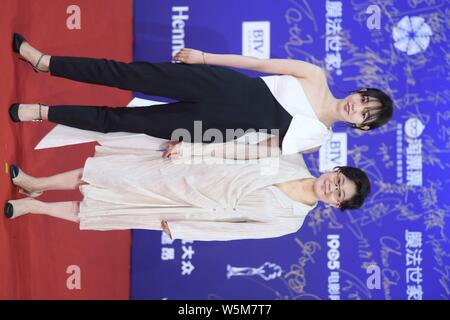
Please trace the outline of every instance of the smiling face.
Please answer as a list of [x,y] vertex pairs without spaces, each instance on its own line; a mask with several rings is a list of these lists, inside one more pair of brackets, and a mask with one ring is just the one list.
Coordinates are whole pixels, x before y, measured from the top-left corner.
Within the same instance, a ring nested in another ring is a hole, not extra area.
[[342,202],[349,200],[356,195],[357,190],[356,185],[354,182],[338,171],[326,173],[320,176],[315,180],[313,189],[315,193],[319,200],[330,205],[335,207],[339,207]]
[[338,112],[340,113],[342,120],[354,124],[364,130],[371,129],[366,125],[374,120],[374,116],[379,113],[382,106],[381,102],[377,99],[369,96],[364,96],[363,94],[366,89],[363,89],[359,91],[344,98],[340,104]]

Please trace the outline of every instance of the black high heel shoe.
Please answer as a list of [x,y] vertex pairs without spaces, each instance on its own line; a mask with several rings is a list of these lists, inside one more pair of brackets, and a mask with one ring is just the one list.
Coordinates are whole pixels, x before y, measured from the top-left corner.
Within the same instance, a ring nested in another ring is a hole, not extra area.
[[4,208],[4,214],[6,218],[11,219],[13,217],[14,213],[14,209],[12,204],[8,202],[6,202]]
[[13,33],[13,40],[12,44],[13,50],[15,53],[19,54],[19,58],[24,61],[31,65],[31,66],[36,73],[39,72],[48,72],[48,70],[42,70],[38,68],[39,65],[42,59],[45,55],[46,54],[42,53],[37,62],[35,66],[30,62],[20,56],[20,46],[21,46],[23,42],[27,42],[27,41],[21,34],[17,33]]
[[4,214],[6,218],[10,219],[14,219],[18,217],[22,216],[28,213],[31,213],[27,210],[21,209],[20,208],[16,208],[17,210],[14,209],[14,205],[10,202],[21,201],[32,201],[35,199],[28,198],[24,198],[24,199],[7,201],[4,206]]
[[[16,103],[14,104],[12,104],[9,109],[9,113],[10,117],[13,122],[21,122],[21,120],[18,115],[19,108],[20,104]],[[38,119],[30,120],[33,122],[41,122],[42,120],[42,104],[40,103],[38,103],[39,107],[39,117]]]
[[[44,192],[38,191],[34,192],[30,192],[29,190],[22,188],[18,186],[19,188],[19,193],[26,195],[33,198],[40,196]],[[15,165],[10,165],[10,177],[13,184],[16,185],[14,182],[14,179],[18,176],[20,172],[20,168]]]

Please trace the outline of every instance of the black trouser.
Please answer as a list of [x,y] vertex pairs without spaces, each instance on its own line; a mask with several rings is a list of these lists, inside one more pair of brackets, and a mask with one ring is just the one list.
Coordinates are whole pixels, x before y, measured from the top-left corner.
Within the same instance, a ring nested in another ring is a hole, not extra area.
[[[281,137],[285,134],[292,118],[276,100],[262,79],[249,77],[241,73],[228,68],[208,65],[191,65],[187,64],[136,62],[127,63],[104,59],[52,56],[50,62],[50,75],[82,82],[116,87],[125,90],[137,91],[147,95],[158,96],[179,100],[179,102],[143,107],[69,106],[50,106],[48,116],[49,121],[77,128],[102,132],[125,132],[142,133],[161,138],[170,139],[174,130],[181,128],[187,129],[194,138],[194,121],[201,121],[202,132],[215,127],[226,137],[226,129],[242,129],[269,130],[278,129]],[[210,140],[195,136],[195,142]]]

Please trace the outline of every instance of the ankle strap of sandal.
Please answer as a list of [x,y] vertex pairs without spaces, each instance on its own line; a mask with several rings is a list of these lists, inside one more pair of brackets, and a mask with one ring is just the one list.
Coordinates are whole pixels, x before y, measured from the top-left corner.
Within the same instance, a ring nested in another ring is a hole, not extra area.
[[39,118],[34,120],[31,121],[33,122],[41,122],[42,120],[42,104],[40,103],[38,103],[39,107]]
[[42,59],[45,55],[44,53],[42,54],[41,55],[38,60],[34,67],[35,69],[42,72],[44,70],[40,70],[38,67]]

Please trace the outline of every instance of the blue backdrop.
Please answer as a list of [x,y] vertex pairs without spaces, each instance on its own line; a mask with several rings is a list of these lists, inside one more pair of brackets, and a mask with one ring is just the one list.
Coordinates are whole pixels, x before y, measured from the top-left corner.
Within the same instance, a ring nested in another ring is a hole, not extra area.
[[[450,291],[449,242],[449,152],[450,143],[449,76],[449,2],[444,0],[359,1],[267,0],[220,0],[158,1],[134,0],[135,60],[168,61],[182,46],[214,53],[249,55],[262,58],[288,58],[304,60],[320,65],[330,71],[329,87],[337,97],[343,98],[350,91],[363,87],[376,87],[388,92],[395,100],[395,117],[385,128],[364,134],[336,125],[333,141],[318,152],[305,156],[312,173],[317,175],[335,165],[346,164],[359,167],[367,172],[372,182],[372,195],[361,210],[343,212],[320,205],[309,214],[301,230],[295,234],[273,239],[220,242],[172,242],[159,232],[138,230],[133,232],[132,273],[132,298],[137,299],[448,299]],[[262,75],[246,70],[238,70],[252,76]]]

